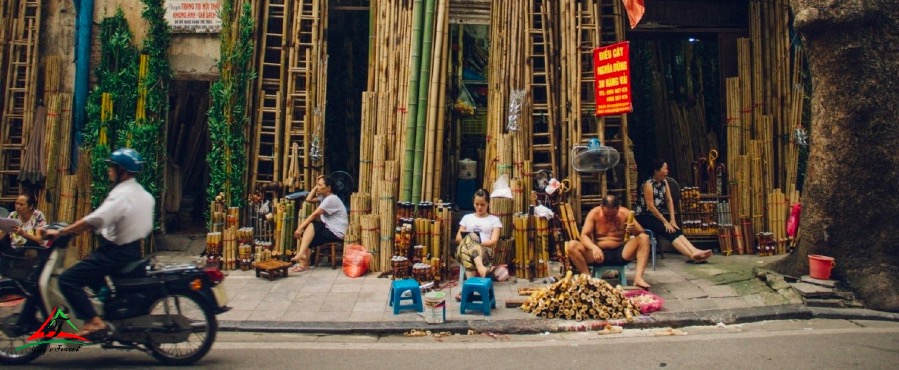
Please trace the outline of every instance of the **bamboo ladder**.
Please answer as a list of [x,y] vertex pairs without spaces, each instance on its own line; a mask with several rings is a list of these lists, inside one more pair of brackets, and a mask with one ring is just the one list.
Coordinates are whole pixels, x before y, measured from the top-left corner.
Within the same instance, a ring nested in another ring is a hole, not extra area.
[[286,71],[285,67],[287,31],[290,13],[289,5],[293,2],[282,0],[264,0],[264,7],[261,12],[261,31],[257,70],[257,107],[255,123],[254,144],[251,160],[252,164],[250,177],[255,185],[271,182],[279,179],[282,159],[281,136],[283,129],[283,111],[285,91],[284,81]]
[[25,155],[24,148],[28,140],[33,119],[38,66],[39,33],[41,22],[41,2],[37,0],[20,0],[10,37],[4,96],[2,126],[0,130],[0,202],[13,202],[20,192],[17,176]]
[[[549,170],[556,176],[558,172],[557,149],[557,134],[555,130],[556,117],[555,102],[554,89],[556,85],[554,79],[555,61],[553,42],[549,35],[548,12],[550,8],[545,0],[531,0],[528,9],[527,39],[528,43],[526,59],[527,63],[527,81],[529,85],[530,103],[527,107],[530,111],[532,127],[531,140],[531,158],[533,170]],[[530,183],[525,181],[525,187],[529,189]]]
[[[614,169],[607,171],[602,178],[601,194],[616,194],[625,206],[631,207],[637,195],[636,163],[635,165],[632,145],[628,132],[628,118],[626,113],[620,115],[606,116],[598,120],[598,133],[602,144],[612,146],[620,152],[621,161]],[[626,16],[622,10],[622,2],[613,0],[600,0],[598,6],[598,13],[600,17],[599,31],[600,44],[604,46],[620,42],[625,40],[625,22]],[[594,82],[590,79],[591,90]],[[592,63],[590,63],[591,69],[592,78]],[[615,186],[610,188],[610,184]],[[594,202],[594,206],[599,204]]]
[[309,154],[316,131],[319,136],[319,148],[323,148],[323,126],[324,108],[323,101],[324,93],[315,90],[319,87],[324,88],[323,70],[326,66],[323,61],[324,43],[322,39],[323,25],[319,18],[326,19],[327,0],[299,0],[294,2],[296,6],[291,25],[287,85],[287,109],[283,140],[284,148],[290,148],[295,142],[300,149],[296,166],[302,166],[302,170],[294,168],[296,174],[292,179],[292,183],[284,184],[289,188],[310,188],[319,171],[315,170]]

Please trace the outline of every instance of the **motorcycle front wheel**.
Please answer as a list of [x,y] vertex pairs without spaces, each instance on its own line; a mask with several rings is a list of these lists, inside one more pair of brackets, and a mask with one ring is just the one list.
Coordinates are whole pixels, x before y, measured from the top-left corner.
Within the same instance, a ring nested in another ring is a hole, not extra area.
[[214,342],[217,330],[217,321],[211,308],[202,299],[191,293],[173,293],[154,302],[149,309],[149,315],[164,315],[181,316],[189,323],[189,327],[180,329],[189,330],[186,340],[175,343],[147,343],[154,358],[167,365],[176,365],[180,366],[191,365],[206,355]]
[[[48,345],[44,344],[29,346],[26,340],[41,327],[42,319],[37,317],[40,311],[35,307],[26,308],[31,303],[26,303],[26,299],[16,295],[7,295],[0,298],[0,364],[9,365],[17,365],[26,364],[40,357],[44,352]],[[21,319],[23,314],[32,317],[25,319]]]

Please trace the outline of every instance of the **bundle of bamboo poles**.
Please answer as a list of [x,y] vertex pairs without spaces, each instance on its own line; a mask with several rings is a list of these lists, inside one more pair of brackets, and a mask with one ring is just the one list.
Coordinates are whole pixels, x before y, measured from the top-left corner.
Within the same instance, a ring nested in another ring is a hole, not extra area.
[[426,253],[430,253],[432,245],[431,244],[432,240],[431,225],[432,220],[424,218],[415,218],[413,222],[413,229],[415,233],[415,241],[416,245],[424,246]]
[[[802,115],[805,94],[801,78],[803,68],[801,54],[791,43],[788,27],[789,7],[785,0],[760,1],[749,1],[750,37],[738,39],[738,78],[728,78],[726,83],[727,105],[727,161],[731,176],[730,194],[735,230],[742,237],[737,237],[746,253],[754,253],[752,240],[757,232],[771,232],[779,253],[785,251],[786,240],[784,226],[790,203],[784,193],[793,194],[797,186],[798,151],[792,138],[794,130],[803,128]],[[740,254],[741,245],[734,248]]]
[[500,239],[494,249],[494,265],[505,265],[512,266],[513,259],[512,259],[515,246],[516,246],[516,239]]
[[[482,158],[487,162],[484,166],[484,187],[489,188],[498,177],[505,173],[510,178],[522,178],[520,169],[513,168],[513,163],[523,163],[524,153],[529,153],[530,137],[526,137],[524,133],[530,133],[530,117],[522,114],[519,119],[519,130],[510,133],[506,130],[509,119],[511,94],[526,87],[525,69],[527,56],[522,40],[527,39],[527,1],[504,1],[494,0],[491,2],[490,53],[488,83],[490,90],[487,107],[487,143],[486,152]],[[516,161],[515,152],[520,156]]]
[[525,213],[517,213],[514,217],[512,222],[514,234],[513,238],[515,247],[514,258],[513,262],[515,276],[519,278],[529,279],[534,277],[531,268],[533,260],[534,238],[531,237],[532,233],[532,227],[531,216]]
[[372,211],[371,196],[368,192],[356,192],[351,194],[350,208],[349,223],[359,223],[361,216],[365,214],[368,214]]
[[237,265],[238,257],[237,248],[238,244],[237,235],[237,227],[231,227],[224,230],[222,234],[222,270],[232,270],[239,266]]
[[385,272],[391,268],[390,259],[394,253],[394,244],[395,212],[394,206],[395,202],[394,194],[396,194],[396,183],[391,181],[381,180],[381,194],[379,200],[378,216],[380,217],[380,240],[378,252],[376,255],[380,257],[381,262],[380,267],[380,271]]
[[491,199],[490,210],[491,213],[499,218],[503,226],[501,230],[500,238],[509,238],[512,234],[512,230],[507,226],[512,224],[514,201],[512,198],[502,198],[498,197]]
[[386,262],[385,260],[385,256],[379,252],[381,229],[379,225],[380,217],[377,215],[371,214],[373,215],[364,215],[360,217],[361,231],[361,242],[373,255],[371,262],[370,269],[372,271],[381,271],[385,263],[389,266],[389,256],[386,256]]
[[549,276],[549,263],[550,259],[549,250],[549,236],[550,238],[549,221],[543,217],[534,216],[533,219],[535,227],[535,234],[536,236],[534,249],[535,253],[534,261],[535,265],[535,277],[540,278]]
[[278,221],[276,224],[276,234],[278,236],[273,253],[273,258],[286,258],[294,255],[297,249],[295,245],[299,242],[294,238],[294,232],[297,227],[297,219],[294,215],[296,214],[294,201],[282,199],[276,206],[276,218]]
[[603,320],[616,319],[625,319],[631,323],[634,317],[640,314],[639,309],[632,304],[630,300],[626,298],[621,290],[614,288],[608,283],[601,279],[594,279],[582,274],[573,277],[572,271],[568,271],[565,277],[545,289],[534,292],[521,307],[522,310],[543,317],[551,319],[556,318],[573,319],[578,321],[590,319],[599,319]]
[[452,230],[453,224],[453,216],[451,204],[447,203],[438,202],[435,214],[437,223],[441,233],[440,238],[440,252],[434,256],[440,258],[439,269],[434,271],[435,276],[445,277],[445,275],[449,270],[450,256],[453,239]]
[[[92,177],[91,170],[89,165],[83,165],[78,167],[77,171],[75,175],[62,175],[62,183],[59,192],[59,210],[61,220],[75,220],[80,219],[88,214],[92,211],[91,200],[91,185]],[[84,233],[77,236],[73,242],[79,252],[78,259],[82,259],[94,250],[95,243],[95,239],[91,233]],[[90,163],[92,156],[91,152],[87,150],[81,150],[79,153],[79,163],[85,164]],[[61,152],[68,152],[66,149]]]

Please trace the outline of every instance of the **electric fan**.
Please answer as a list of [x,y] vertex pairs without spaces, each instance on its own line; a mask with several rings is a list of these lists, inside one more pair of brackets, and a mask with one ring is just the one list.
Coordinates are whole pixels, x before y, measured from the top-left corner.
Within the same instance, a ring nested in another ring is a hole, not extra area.
[[618,151],[612,147],[600,145],[598,139],[591,139],[590,146],[575,146],[571,152],[571,164],[574,170],[580,173],[598,173],[603,172],[615,166],[620,161],[620,155]]

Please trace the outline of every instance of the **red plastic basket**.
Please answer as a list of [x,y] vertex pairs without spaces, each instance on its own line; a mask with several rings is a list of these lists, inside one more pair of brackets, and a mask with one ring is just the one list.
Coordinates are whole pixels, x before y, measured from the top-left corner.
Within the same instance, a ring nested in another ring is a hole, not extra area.
[[[661,310],[664,304],[664,299],[659,296],[644,290],[632,290],[624,293],[625,297],[632,301],[634,305],[638,307],[643,314],[647,314]],[[644,303],[640,304],[635,302],[632,298],[640,297],[638,296],[648,296],[652,298],[652,301],[648,303]]]

